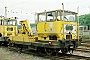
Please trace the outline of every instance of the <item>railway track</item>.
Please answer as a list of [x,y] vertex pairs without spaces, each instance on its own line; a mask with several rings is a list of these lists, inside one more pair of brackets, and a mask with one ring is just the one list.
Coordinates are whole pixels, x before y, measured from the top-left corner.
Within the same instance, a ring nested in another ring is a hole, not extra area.
[[86,52],[90,53],[90,49],[86,48],[87,49],[83,48],[78,48],[74,51],[79,51],[84,52],[88,53]]
[[[70,53],[64,54],[60,53],[60,52],[56,55],[51,55],[47,56],[45,52],[37,51],[32,50],[28,50],[24,49],[22,50],[18,48],[12,47],[6,47],[2,46],[1,48],[5,48],[9,51],[14,51],[20,53],[28,54],[39,57],[47,58],[51,60],[77,60],[75,59],[79,60],[77,59],[89,60],[90,58],[90,47],[89,49],[90,45],[90,44],[83,43],[82,42],[81,47],[77,48],[71,55]],[[78,52],[78,53],[77,54],[77,52]],[[89,54],[86,54],[87,53]]]
[[75,51],[87,52],[86,53],[88,52],[89,54],[90,52],[90,44],[85,43],[81,43],[81,47],[80,45]]
[[56,56],[51,55],[53,56],[45,56],[45,58],[50,58],[52,60],[62,60],[60,59],[65,60],[73,60],[82,59],[89,60],[90,58],[85,56],[76,55],[72,54],[64,54],[60,53]]
[[82,46],[90,47],[90,44],[88,43],[81,43],[81,47]]
[[86,56],[81,53],[82,54],[77,54],[79,53],[75,54],[76,53],[72,54],[68,53],[67,54],[63,54],[59,52],[57,55],[51,55],[47,56],[45,52],[38,51],[30,50],[22,50],[15,48],[11,47],[7,47],[9,48],[9,51],[15,51],[20,53],[31,54],[31,55],[40,57],[47,58],[51,60],[71,60],[82,59],[89,60],[90,58],[90,56]]

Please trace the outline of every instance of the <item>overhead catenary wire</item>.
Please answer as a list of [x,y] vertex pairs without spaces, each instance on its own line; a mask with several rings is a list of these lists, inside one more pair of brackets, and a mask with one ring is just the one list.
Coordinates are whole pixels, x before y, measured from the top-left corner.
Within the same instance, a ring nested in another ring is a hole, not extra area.
[[[8,7],[12,7],[11,8],[16,6],[19,10],[21,10],[21,8],[17,5],[23,4],[28,2],[32,2],[34,0],[30,1],[32,0],[28,0],[26,1],[15,4],[6,6]],[[80,1],[68,2],[70,3],[67,2],[66,4],[70,4],[80,2],[82,2],[82,0],[78,0]],[[27,10],[23,10],[21,11],[27,12]],[[2,2],[2,1],[1,0],[1,2]],[[4,3],[3,2],[3,4],[4,4]],[[20,8],[18,8],[18,7],[19,7]]]

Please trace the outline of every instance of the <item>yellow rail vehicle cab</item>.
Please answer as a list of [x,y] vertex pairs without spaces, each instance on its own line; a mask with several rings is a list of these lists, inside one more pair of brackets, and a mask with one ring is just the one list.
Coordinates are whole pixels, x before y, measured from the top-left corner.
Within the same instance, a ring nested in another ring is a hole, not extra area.
[[[70,39],[77,39],[78,34],[76,33],[78,33],[77,20],[77,13],[69,11],[64,11],[64,17],[63,15],[63,10],[57,10],[53,11],[47,12],[38,13],[38,26],[37,24],[38,38],[40,40],[55,40]],[[64,18],[64,21],[63,19]]]

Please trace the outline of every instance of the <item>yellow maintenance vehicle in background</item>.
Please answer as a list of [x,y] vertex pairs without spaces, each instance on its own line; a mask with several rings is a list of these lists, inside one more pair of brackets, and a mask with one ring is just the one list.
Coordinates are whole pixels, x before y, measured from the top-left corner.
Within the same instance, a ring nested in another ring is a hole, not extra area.
[[15,36],[17,31],[17,26],[16,28],[17,24],[17,20],[15,19],[2,17],[0,19],[0,34],[3,36],[11,36],[9,35]]
[[5,18],[4,16],[0,16],[0,44],[8,43],[9,39],[7,38],[12,35],[13,36],[15,36],[17,32],[17,20],[12,18]]
[[18,30],[17,27],[17,19],[8,18],[2,17],[1,16],[0,23],[0,44],[3,45],[1,44],[8,45],[6,44],[10,43],[14,44],[12,43],[16,44],[15,43],[17,44],[25,42],[25,43],[30,42],[34,42],[35,41],[35,37],[32,32],[29,21],[28,20],[20,21],[20,23],[22,27],[23,28]]

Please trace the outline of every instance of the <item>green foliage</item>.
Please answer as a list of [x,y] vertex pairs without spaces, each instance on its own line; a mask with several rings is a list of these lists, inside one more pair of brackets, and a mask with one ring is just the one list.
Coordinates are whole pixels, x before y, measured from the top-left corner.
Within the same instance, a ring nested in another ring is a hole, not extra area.
[[79,16],[79,24],[84,26],[89,25],[90,25],[90,14],[87,14]]
[[21,29],[21,25],[17,25],[17,29]]
[[3,59],[6,60],[10,60],[7,58]]
[[31,27],[35,27],[37,25],[35,24],[30,24]]

